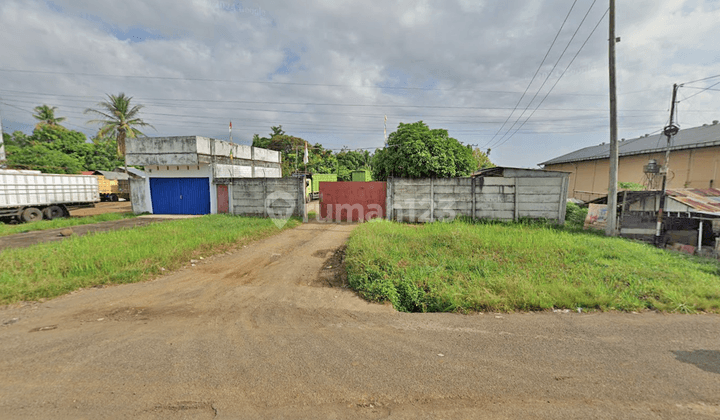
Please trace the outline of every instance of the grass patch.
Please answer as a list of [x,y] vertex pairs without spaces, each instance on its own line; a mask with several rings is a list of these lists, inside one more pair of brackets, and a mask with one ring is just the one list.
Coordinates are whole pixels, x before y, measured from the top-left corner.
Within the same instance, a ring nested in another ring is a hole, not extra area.
[[34,231],[55,229],[109,221],[113,221],[135,217],[135,215],[130,213],[105,213],[105,214],[83,217],[79,217],[61,218],[53,220],[43,220],[31,223],[13,224],[6,224],[0,223],[0,237],[9,235]]
[[[79,288],[108,284],[128,283],[142,281],[160,273],[162,268],[172,270],[188,263],[191,258],[208,255],[218,251],[232,248],[240,243],[269,236],[280,231],[271,219],[238,217],[226,215],[210,215],[203,217],[158,223],[138,228],[71,237],[60,242],[40,244],[20,249],[8,249],[0,252],[0,304],[55,297]],[[292,218],[283,228],[296,227],[301,222]]]
[[720,264],[716,261],[663,251],[648,245],[619,238],[609,238],[597,234],[539,224],[441,222],[422,225],[408,225],[382,221],[374,221],[360,226],[351,234],[346,253],[349,284],[367,299],[375,301],[390,301],[397,310],[410,312],[543,310],[553,308],[636,311],[646,309],[687,313],[702,311],[720,312]]

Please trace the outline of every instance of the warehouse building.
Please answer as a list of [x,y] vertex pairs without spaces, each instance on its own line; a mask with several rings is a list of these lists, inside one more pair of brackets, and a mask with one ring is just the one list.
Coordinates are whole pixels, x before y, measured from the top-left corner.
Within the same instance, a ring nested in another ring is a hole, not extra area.
[[[720,168],[720,125],[716,119],[712,124],[681,130],[672,140],[667,187],[676,189],[689,188],[703,189],[717,187]],[[604,143],[600,145],[584,148],[539,164],[545,169],[570,173],[568,197],[587,201],[608,195],[609,155],[609,144]],[[640,184],[650,189],[659,189],[662,178],[658,173],[645,173],[644,167],[653,160],[661,167],[664,163],[667,138],[662,134],[644,136],[618,142],[619,152],[618,181]]]
[[134,213],[171,214],[205,214],[228,213],[232,190],[227,188],[234,178],[281,178],[281,161],[280,152],[242,145],[200,136],[183,136],[181,137],[152,137],[126,139],[126,160],[128,165],[144,166],[145,178],[131,178],[131,199]]

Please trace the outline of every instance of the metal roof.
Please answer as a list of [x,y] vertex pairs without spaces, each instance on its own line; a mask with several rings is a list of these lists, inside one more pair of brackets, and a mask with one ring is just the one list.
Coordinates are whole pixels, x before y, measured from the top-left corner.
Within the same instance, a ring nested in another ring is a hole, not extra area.
[[[145,178],[147,174],[143,171],[139,169],[132,167],[128,167],[127,170],[129,174],[130,175],[134,177]],[[117,168],[116,168],[114,172],[118,172],[124,174],[125,174],[125,168],[121,167]]]
[[[715,146],[720,145],[720,124],[713,120],[714,123],[682,130],[672,138],[671,150],[677,150]],[[637,155],[665,151],[667,144],[667,139],[664,134],[656,134],[622,141],[618,141],[619,156]],[[587,147],[539,164],[547,165],[609,158],[609,143],[604,143],[600,145]]]
[[699,212],[706,213],[720,213],[720,189],[710,188],[708,189],[667,189],[667,195],[672,198],[672,199],[688,206]]
[[556,171],[536,168],[525,168],[509,167],[497,166],[479,170],[471,174],[470,177],[482,177],[486,176],[493,177],[513,177],[517,176],[534,177],[561,177],[569,174],[569,172]]
[[97,170],[94,174],[99,174],[105,177],[106,179],[111,180],[126,180],[130,177],[127,174],[119,172]]

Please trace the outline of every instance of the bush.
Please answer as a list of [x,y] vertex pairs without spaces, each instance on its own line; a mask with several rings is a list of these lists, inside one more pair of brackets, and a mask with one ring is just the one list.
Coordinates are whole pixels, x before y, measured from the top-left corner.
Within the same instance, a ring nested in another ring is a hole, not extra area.
[[565,220],[567,228],[573,228],[582,229],[584,225],[584,222],[588,213],[588,208],[583,208],[576,204],[572,202],[567,203]]

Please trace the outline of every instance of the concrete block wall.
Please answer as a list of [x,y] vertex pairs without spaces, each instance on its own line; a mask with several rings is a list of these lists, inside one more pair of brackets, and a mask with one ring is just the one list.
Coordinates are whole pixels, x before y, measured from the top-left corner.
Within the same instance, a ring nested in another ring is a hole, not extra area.
[[241,179],[233,179],[230,185],[231,209],[232,214],[239,215],[280,218],[295,216],[307,218],[306,210],[304,178],[251,178]]
[[565,216],[565,204],[567,196],[567,177],[517,178],[489,177],[468,178],[426,179],[390,179],[387,183],[387,197],[388,219],[407,222],[429,222],[446,219],[453,219],[461,216],[509,221],[517,220],[521,218],[545,218],[563,223]]

